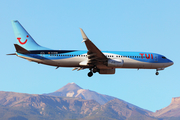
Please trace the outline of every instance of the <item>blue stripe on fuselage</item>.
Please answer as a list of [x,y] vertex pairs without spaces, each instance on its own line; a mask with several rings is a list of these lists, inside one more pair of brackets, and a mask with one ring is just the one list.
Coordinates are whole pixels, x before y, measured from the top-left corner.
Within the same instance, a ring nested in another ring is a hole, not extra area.
[[[154,63],[163,63],[172,62],[168,59],[164,59],[162,58],[163,56],[159,54],[146,52],[135,52],[113,51],[101,51],[106,55],[112,55],[112,56],[108,58],[116,59],[115,58],[123,59],[125,57],[127,57],[127,58],[143,62]],[[29,51],[32,53],[28,54],[23,54],[17,53],[18,55],[26,57],[39,59],[52,60],[65,59],[75,57],[81,55],[86,55],[87,53],[87,51],[75,50],[39,50],[37,51]],[[81,56],[81,57],[85,57],[86,56]],[[119,57],[119,56],[123,56],[123,57]]]
[[106,53],[120,55],[125,57],[129,57],[127,58],[143,62],[154,63],[165,63],[172,62],[171,60],[167,59],[165,59],[161,58],[165,56],[159,54],[147,52],[132,52],[116,51],[103,51],[103,53]]

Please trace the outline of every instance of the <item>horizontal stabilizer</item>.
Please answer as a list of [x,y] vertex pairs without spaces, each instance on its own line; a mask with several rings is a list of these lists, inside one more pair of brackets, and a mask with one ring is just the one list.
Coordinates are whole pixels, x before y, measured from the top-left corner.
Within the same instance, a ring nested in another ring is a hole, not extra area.
[[24,48],[18,45],[19,44],[14,44],[15,48],[16,48],[16,52],[24,54],[29,54],[30,52]]
[[8,55],[16,55],[16,53],[12,53],[10,54],[5,54]]

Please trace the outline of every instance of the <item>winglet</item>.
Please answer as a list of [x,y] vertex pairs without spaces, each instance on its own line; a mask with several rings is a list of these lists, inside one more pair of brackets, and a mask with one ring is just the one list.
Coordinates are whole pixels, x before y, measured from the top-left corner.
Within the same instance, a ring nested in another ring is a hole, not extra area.
[[80,28],[81,33],[83,38],[83,41],[81,42],[86,42],[84,41],[88,40],[88,38],[82,29]]
[[[94,59],[105,60],[107,60],[107,57],[96,47],[92,41],[90,41],[82,29],[80,28],[81,33],[83,38],[83,41],[81,42],[85,42],[87,48],[89,52],[93,53],[91,54],[96,54],[97,58]],[[88,53],[87,53],[88,55],[90,54]]]

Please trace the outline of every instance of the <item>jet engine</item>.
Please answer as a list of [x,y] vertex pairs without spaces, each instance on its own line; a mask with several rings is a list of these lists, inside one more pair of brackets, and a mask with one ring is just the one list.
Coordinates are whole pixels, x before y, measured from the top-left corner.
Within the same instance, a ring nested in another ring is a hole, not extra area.
[[107,66],[110,67],[122,67],[124,63],[124,61],[120,59],[109,59],[107,63]]
[[115,74],[115,69],[114,68],[112,69],[101,69],[99,70],[99,74]]

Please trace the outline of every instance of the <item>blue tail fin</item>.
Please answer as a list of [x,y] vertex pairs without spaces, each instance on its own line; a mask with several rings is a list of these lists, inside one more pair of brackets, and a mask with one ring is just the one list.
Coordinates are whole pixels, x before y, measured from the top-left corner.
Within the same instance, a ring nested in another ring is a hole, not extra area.
[[12,23],[12,24],[14,31],[17,42],[18,45],[26,49],[27,50],[48,50],[50,49],[41,46],[37,44],[34,40],[30,35],[17,20],[13,20]]

